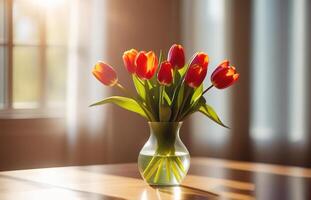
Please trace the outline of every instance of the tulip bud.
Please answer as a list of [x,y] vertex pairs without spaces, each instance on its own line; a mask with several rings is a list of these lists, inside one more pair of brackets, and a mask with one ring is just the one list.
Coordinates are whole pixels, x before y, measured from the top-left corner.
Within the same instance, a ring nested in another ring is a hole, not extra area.
[[107,64],[104,63],[100,61],[99,62],[98,61],[92,71],[92,74],[101,82],[105,85],[109,86],[113,86],[118,82],[118,78],[116,72],[112,67]]
[[170,85],[173,81],[173,69],[171,63],[167,61],[165,61],[161,63],[157,78],[159,83],[163,85]]
[[155,73],[158,65],[158,60],[154,52],[152,51],[146,52],[142,51],[137,54],[135,62],[136,64],[136,73],[138,77],[145,80],[147,79],[151,79]]
[[168,53],[168,60],[174,68],[180,69],[184,67],[185,63],[185,56],[183,47],[180,45],[175,44],[173,45],[172,45]]
[[129,73],[134,74],[136,71],[136,67],[135,60],[138,53],[137,50],[133,49],[127,51],[125,51],[122,58],[123,58],[123,61],[125,66]]
[[188,70],[185,77],[185,81],[189,87],[195,88],[199,87],[202,83],[207,73],[207,68],[204,68],[203,66],[195,64],[196,65],[191,65]]
[[191,62],[190,63],[189,68],[186,74],[185,80],[189,87],[195,88],[201,85],[207,73],[208,63],[208,56],[207,54],[202,52],[198,52],[193,58]]
[[231,66],[229,66],[229,61],[225,60],[220,64],[218,66],[212,74],[211,77],[211,81],[214,86],[219,89],[223,89],[228,87],[235,83],[238,80],[239,76],[239,75],[236,71],[235,67]]

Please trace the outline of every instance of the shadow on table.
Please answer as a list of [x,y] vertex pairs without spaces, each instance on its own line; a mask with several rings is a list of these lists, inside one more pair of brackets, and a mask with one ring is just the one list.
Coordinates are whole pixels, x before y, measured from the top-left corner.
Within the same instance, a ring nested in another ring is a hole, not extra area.
[[161,186],[153,186],[152,188],[159,192],[161,196],[161,193],[168,194],[174,197],[174,199],[179,199],[184,200],[188,199],[195,200],[210,200],[219,199],[219,197],[217,194],[207,191],[191,187],[182,185],[180,186],[165,187]]

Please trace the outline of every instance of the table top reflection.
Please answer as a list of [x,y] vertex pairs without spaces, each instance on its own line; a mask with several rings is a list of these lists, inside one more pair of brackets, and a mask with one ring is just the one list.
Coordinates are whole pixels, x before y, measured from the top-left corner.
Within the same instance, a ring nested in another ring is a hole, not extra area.
[[276,200],[280,199],[284,200],[289,199],[298,200],[311,199],[311,169],[307,168],[244,162],[226,160],[210,158],[192,158],[190,171],[180,187],[150,187],[141,180],[136,164],[124,164],[102,165],[83,166],[52,168],[11,171],[6,171],[0,172],[0,200],[15,199],[32,200],[43,199],[47,200],[62,199],[87,199],[96,200],[100,199],[109,200],[137,199],[141,200],[158,199],[172,199],[176,200],[181,199],[234,199],[238,200],[253,199],[272,199]]

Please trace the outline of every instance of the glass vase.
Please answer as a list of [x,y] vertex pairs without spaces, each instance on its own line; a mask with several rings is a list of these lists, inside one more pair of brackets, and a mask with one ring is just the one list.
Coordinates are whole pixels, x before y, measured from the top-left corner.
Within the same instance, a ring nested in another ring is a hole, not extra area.
[[179,136],[179,131],[183,122],[149,122],[150,132],[150,136],[148,140],[141,150],[138,159],[138,165],[140,173],[143,178],[147,183],[151,185],[164,186],[170,186],[179,185],[186,175],[188,171],[190,164],[190,156],[188,151],[185,146],[182,142]]

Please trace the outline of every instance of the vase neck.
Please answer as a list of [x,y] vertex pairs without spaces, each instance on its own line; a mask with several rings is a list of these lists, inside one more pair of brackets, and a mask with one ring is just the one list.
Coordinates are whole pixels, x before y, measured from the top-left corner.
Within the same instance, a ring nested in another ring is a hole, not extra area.
[[150,129],[150,134],[155,136],[158,137],[162,137],[169,138],[167,137],[176,138],[176,136],[179,136],[179,131],[181,127],[182,123],[183,122],[148,122]]
[[150,138],[154,138],[156,141],[158,148],[158,153],[162,154],[171,153],[175,151],[175,143],[180,141],[179,135],[179,131],[181,127],[182,123],[183,122],[149,122],[150,132]]

